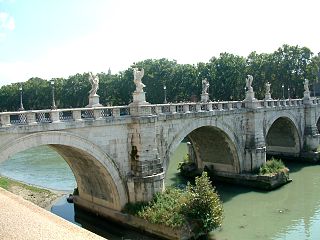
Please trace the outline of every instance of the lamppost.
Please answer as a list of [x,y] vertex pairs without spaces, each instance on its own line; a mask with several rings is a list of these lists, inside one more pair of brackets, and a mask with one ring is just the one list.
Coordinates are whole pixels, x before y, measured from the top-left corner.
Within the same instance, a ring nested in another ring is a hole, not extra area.
[[284,84],[282,84],[282,99],[284,99]]
[[19,87],[20,95],[20,108],[17,110],[22,111],[24,111],[23,102],[23,92],[21,91],[23,91],[22,87],[22,83],[21,82]]
[[51,83],[52,91],[52,105],[51,109],[57,109],[55,102],[55,98],[54,87],[54,80],[51,80],[50,83]]
[[290,99],[290,87],[288,87],[288,99]]
[[166,85],[163,86],[164,92],[164,104],[168,103],[167,102],[166,93]]

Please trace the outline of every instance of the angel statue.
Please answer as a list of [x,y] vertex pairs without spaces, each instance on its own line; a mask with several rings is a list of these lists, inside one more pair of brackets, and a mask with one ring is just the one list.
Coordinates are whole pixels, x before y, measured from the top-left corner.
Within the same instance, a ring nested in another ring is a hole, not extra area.
[[93,96],[97,95],[97,91],[99,87],[99,77],[96,75],[92,74],[92,72],[90,72],[89,75],[89,80],[91,84],[91,86],[92,86],[90,91],[89,92],[89,96]]
[[246,86],[249,92],[253,92],[252,84],[253,80],[253,76],[251,75],[247,75],[246,82]]
[[271,85],[268,81],[265,85],[265,90],[266,92],[265,93],[266,95],[270,94],[270,87]]
[[141,80],[144,75],[144,71],[143,67],[139,72],[138,68],[133,68],[134,82],[136,86],[136,92],[143,92],[143,88],[146,86],[142,83],[142,80]]
[[208,78],[206,78],[202,80],[202,94],[208,94],[208,90],[210,85],[207,79]]
[[309,83],[308,79],[305,79],[304,82],[304,89],[307,94],[309,91],[309,86],[308,81]]

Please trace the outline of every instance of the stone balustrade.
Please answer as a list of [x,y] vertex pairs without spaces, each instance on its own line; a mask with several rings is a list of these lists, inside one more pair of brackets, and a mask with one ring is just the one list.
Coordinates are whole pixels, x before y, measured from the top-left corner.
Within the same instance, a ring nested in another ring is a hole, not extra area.
[[[114,117],[123,117],[130,116],[130,106],[114,106],[110,107],[78,108],[69,109],[43,110],[35,110],[11,112],[0,112],[0,126],[21,125],[30,125],[34,124],[72,121],[95,120],[104,119]],[[198,102],[159,104],[154,104],[140,105],[139,107],[144,109],[146,113],[150,113],[153,115],[180,114],[184,114],[202,112],[213,112],[214,115],[216,111],[233,111],[247,108],[246,107],[245,101],[219,101],[215,102],[210,102],[204,103]],[[302,99],[281,99],[279,100],[258,100],[252,103],[255,108],[262,108],[289,107],[300,106],[304,104]],[[312,104],[320,104],[320,99],[314,98],[310,100]]]

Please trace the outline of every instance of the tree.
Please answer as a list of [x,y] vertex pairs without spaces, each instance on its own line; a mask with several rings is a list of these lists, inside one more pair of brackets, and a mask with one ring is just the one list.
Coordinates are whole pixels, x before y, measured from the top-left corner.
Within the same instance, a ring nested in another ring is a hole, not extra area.
[[187,200],[184,206],[183,211],[193,227],[192,231],[196,234],[196,237],[203,235],[207,235],[208,233],[221,226],[223,218],[223,207],[218,195],[215,190],[205,171],[200,177],[196,177],[195,181],[195,185],[188,184],[186,191],[190,194],[187,194]]
[[245,58],[231,54],[227,53],[222,53],[219,58],[212,58],[209,63],[213,65],[214,69],[215,76],[212,83],[211,88],[213,88],[213,94],[217,100],[239,100],[244,98],[244,93],[243,95],[245,83],[245,75],[246,63]]

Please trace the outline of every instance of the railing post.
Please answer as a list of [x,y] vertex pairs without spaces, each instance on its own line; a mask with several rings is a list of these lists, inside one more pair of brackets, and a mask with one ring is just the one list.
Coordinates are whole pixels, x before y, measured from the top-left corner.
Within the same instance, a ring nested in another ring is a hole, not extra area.
[[227,105],[228,110],[232,110],[232,103],[228,102]]
[[10,115],[8,114],[4,114],[6,115],[0,115],[1,121],[1,125],[11,125],[10,120]]
[[219,102],[218,105],[218,110],[222,110],[223,109],[222,105],[223,104]]
[[57,110],[51,110],[50,115],[51,121],[54,122],[59,122],[60,120],[59,115],[59,111]]
[[209,111],[213,111],[212,103],[207,103],[207,110]]
[[27,112],[26,116],[27,114],[27,123],[32,125],[33,124],[37,124],[36,117],[34,112]]
[[270,107],[272,107],[273,109],[274,105],[274,101],[272,99],[270,102]]
[[183,108],[184,113],[190,113],[190,111],[189,104],[185,104],[184,103]]
[[236,105],[237,105],[237,109],[241,109],[242,103],[243,102],[237,102]]
[[120,109],[118,108],[113,108],[113,117],[120,117]]
[[201,105],[202,104],[198,103],[196,105],[196,112],[201,112]]
[[75,121],[81,121],[82,120],[81,115],[81,110],[72,110],[72,116]]
[[157,106],[159,105],[155,106],[156,113],[159,115],[160,114],[162,114],[162,106]]
[[101,109],[94,109],[94,118],[97,119],[101,119],[102,118]]
[[177,113],[176,110],[176,105],[170,105],[170,111],[172,114],[176,114]]

